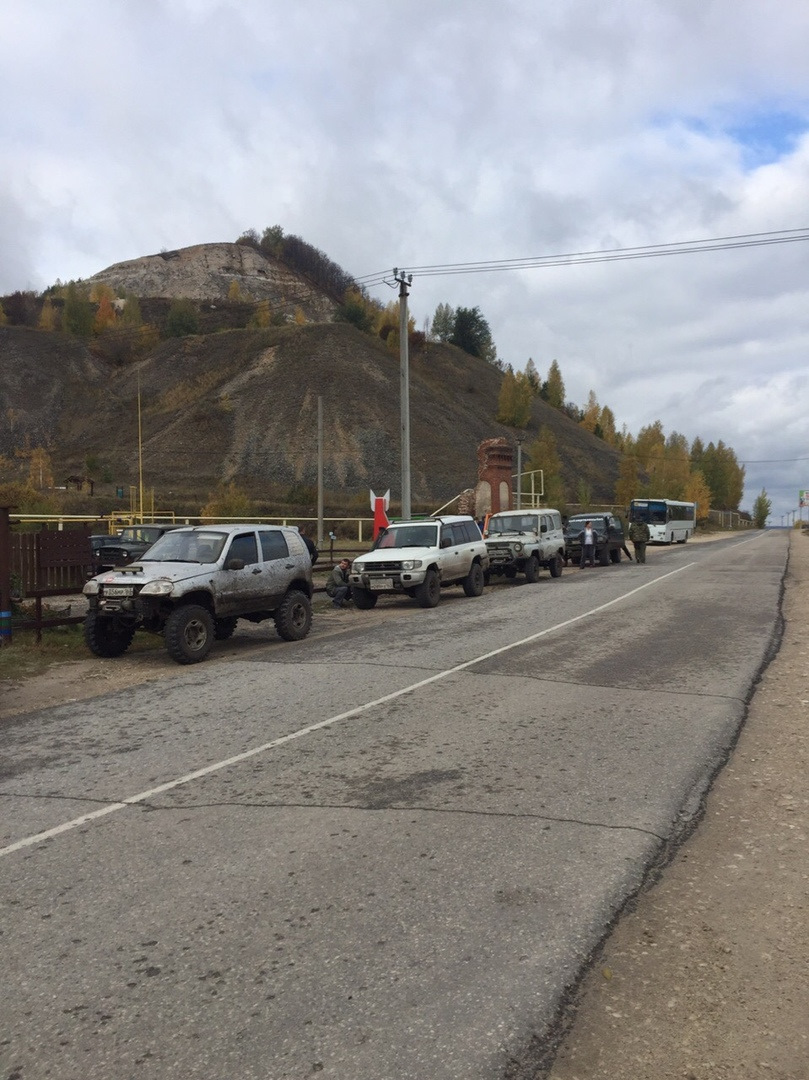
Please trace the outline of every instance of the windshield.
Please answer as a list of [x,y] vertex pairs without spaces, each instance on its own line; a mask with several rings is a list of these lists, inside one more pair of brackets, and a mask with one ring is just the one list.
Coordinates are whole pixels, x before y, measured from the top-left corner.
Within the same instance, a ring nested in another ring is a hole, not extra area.
[[217,562],[228,536],[224,533],[207,530],[203,532],[193,532],[173,531],[166,533],[154,544],[143,557],[141,561],[178,562],[188,562],[205,564]]
[[509,514],[507,515],[496,515],[489,520],[488,529],[488,536],[501,535],[507,533],[537,532],[537,519],[533,515]]
[[438,547],[438,527],[436,523],[421,523],[416,525],[392,525],[380,533],[372,549],[376,550],[390,548]]

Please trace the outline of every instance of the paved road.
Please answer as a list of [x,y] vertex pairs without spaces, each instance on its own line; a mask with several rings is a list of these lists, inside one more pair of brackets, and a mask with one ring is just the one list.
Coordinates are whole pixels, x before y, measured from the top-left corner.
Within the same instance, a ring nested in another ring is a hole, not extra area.
[[523,585],[497,585],[475,600],[450,592],[433,612],[383,600],[374,612],[350,614],[341,633],[316,631],[305,643],[250,645],[242,659],[178,670],[175,678],[7,721],[0,732],[0,887],[3,979],[0,1077],[117,1078],[339,1078],[345,1080],[467,1080],[533,1076],[561,999],[618,908],[691,820],[741,721],[752,683],[779,635],[779,600],[788,544],[782,535],[769,533],[656,552],[647,566],[620,564]]

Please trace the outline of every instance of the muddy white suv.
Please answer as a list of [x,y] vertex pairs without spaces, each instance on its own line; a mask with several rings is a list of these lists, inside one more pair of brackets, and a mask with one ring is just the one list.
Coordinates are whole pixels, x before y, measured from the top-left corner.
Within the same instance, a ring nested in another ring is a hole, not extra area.
[[239,617],[256,623],[273,617],[279,636],[285,640],[300,640],[308,634],[311,624],[312,571],[310,557],[297,529],[247,524],[186,527],[167,532],[135,563],[99,574],[86,583],[83,590],[89,601],[83,637],[91,651],[99,657],[117,657],[127,651],[137,629],[163,634],[168,654],[178,663],[191,665],[206,658],[215,639],[224,640],[233,635]]
[[547,568],[553,578],[557,578],[561,575],[564,563],[565,541],[560,511],[551,509],[508,510],[497,514],[489,519],[486,532],[486,544],[489,557],[489,575],[502,575],[513,580],[519,571],[524,574],[526,581],[534,583],[538,580],[541,568]]
[[434,607],[438,604],[442,587],[460,584],[467,596],[473,597],[482,595],[489,562],[486,546],[476,522],[469,516],[443,516],[434,518],[395,522],[380,532],[371,551],[355,559],[350,572],[351,595],[357,608],[366,609],[373,608],[381,594],[404,594],[414,598],[423,607]]

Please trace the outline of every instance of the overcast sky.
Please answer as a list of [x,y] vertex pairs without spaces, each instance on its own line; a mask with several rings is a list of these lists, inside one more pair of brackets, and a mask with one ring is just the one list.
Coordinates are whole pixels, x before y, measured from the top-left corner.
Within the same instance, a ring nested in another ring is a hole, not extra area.
[[[355,277],[399,267],[513,259],[809,228],[809,2],[803,0],[278,0],[0,0],[0,294],[88,276],[115,262],[197,243],[232,241],[246,229],[277,224],[319,248]],[[730,445],[746,468],[745,509],[764,487],[772,501],[772,524],[798,506],[798,489],[809,489],[809,241],[716,252],[507,272],[413,277],[411,312],[421,328],[440,302],[479,308],[489,322],[500,358],[520,370],[531,357],[542,377],[556,358],[570,399],[585,406],[590,389],[632,433],[659,419],[666,431]],[[382,283],[371,294],[387,304],[396,294]]]

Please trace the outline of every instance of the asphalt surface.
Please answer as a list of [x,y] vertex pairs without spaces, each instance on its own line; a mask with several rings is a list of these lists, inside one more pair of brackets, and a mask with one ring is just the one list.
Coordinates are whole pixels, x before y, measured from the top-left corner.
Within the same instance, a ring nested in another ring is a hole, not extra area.
[[0,1078],[225,1077],[450,1080],[535,1076],[541,1069],[565,995],[621,907],[693,824],[710,781],[735,739],[754,680],[777,642],[786,538],[768,533],[654,552],[646,566],[624,563],[524,585],[497,585],[474,600],[453,589],[434,611],[382,600],[375,611],[340,613],[300,644],[267,639],[226,664],[212,660],[155,683],[10,719],[0,729],[0,900],[3,909]]

